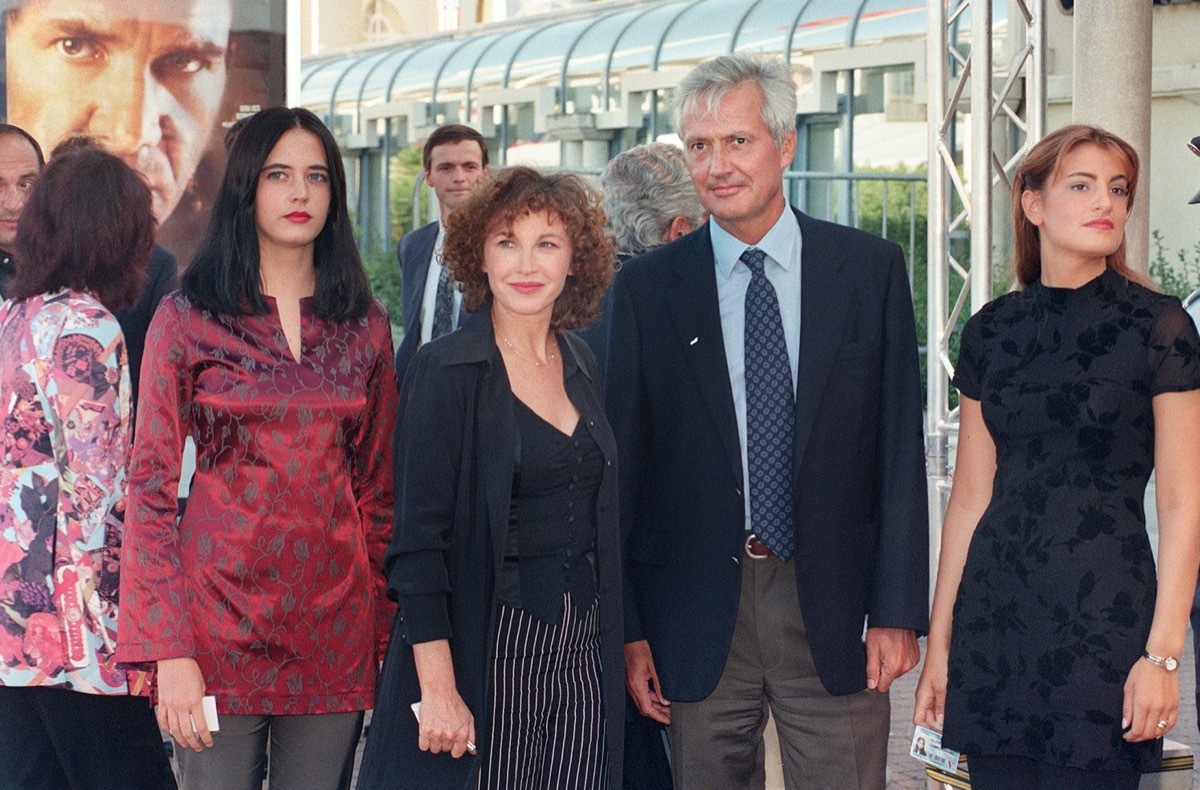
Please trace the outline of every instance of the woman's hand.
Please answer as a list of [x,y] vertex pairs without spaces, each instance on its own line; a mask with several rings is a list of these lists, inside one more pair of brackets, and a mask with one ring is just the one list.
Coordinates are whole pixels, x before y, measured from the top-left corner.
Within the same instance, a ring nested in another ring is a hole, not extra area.
[[433,753],[449,752],[455,759],[467,752],[475,754],[475,728],[473,716],[457,691],[449,640],[431,641],[412,645],[414,661],[421,687],[421,701],[418,715],[419,731],[419,749]]
[[449,752],[455,759],[467,752],[475,755],[475,726],[472,714],[457,692],[451,689],[448,693],[422,697],[418,716],[419,728],[419,749],[433,753]]
[[158,703],[156,713],[159,726],[171,734],[176,743],[199,752],[205,747],[212,747],[213,743],[204,713],[202,701],[205,691],[205,682],[196,661],[189,657],[159,660],[157,666]]
[[1140,742],[1162,737],[1172,729],[1176,723],[1179,703],[1178,672],[1168,671],[1145,660],[1137,659],[1125,682],[1122,726],[1125,730],[1124,739],[1130,742]]
[[946,651],[929,648],[915,694],[915,704],[913,718],[913,723],[940,732],[943,726],[944,711],[947,683],[947,655]]

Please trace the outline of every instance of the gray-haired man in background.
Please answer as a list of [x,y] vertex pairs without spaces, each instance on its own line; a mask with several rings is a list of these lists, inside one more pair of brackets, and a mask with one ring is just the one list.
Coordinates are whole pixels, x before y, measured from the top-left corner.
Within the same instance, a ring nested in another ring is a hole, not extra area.
[[[607,216],[609,229],[615,237],[618,252],[616,265],[687,234],[705,222],[707,215],[697,196],[682,150],[676,146],[660,142],[650,142],[620,153],[609,162],[602,174],[603,207]],[[608,300],[607,295],[601,317],[589,327],[579,333],[595,354],[601,370],[605,367],[608,341]]]

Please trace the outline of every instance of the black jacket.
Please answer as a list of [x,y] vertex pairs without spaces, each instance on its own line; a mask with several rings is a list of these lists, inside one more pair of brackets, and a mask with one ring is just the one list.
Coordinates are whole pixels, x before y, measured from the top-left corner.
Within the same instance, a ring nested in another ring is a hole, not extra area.
[[[474,715],[479,755],[487,754],[488,743],[490,659],[497,602],[494,594],[508,528],[514,463],[519,445],[514,399],[492,328],[490,309],[469,316],[461,329],[422,346],[414,357],[405,383],[397,425],[395,469],[396,499],[395,533],[385,562],[390,593],[400,604],[388,650],[359,781],[361,788],[473,788],[478,777],[479,758],[429,754],[418,749],[417,722],[409,707],[421,697],[410,644],[450,638],[458,692]],[[606,464],[598,497],[596,546],[603,688],[610,786],[621,787],[624,688],[620,553],[617,511],[616,447],[602,408],[596,364],[585,344],[569,332],[561,337],[566,390],[604,456]]]
[[420,344],[421,329],[420,316],[426,283],[440,224],[435,221],[412,231],[401,238],[397,247],[397,256],[402,278],[402,319],[404,335],[396,355],[396,372],[398,384],[402,384],[407,370]]

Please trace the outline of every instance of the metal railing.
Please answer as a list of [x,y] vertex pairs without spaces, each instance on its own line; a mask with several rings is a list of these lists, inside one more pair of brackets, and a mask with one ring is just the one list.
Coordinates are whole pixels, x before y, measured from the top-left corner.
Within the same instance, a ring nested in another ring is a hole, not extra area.
[[[910,287],[914,287],[918,251],[924,248],[926,200],[924,193],[927,177],[925,173],[897,173],[798,171],[789,170],[783,174],[792,205],[811,216],[871,232],[898,243],[905,250]],[[880,186],[879,217],[864,215],[865,200],[864,187],[876,184]],[[890,197],[898,191],[907,197],[896,212],[890,205]],[[899,228],[895,227],[895,220],[899,220]]]

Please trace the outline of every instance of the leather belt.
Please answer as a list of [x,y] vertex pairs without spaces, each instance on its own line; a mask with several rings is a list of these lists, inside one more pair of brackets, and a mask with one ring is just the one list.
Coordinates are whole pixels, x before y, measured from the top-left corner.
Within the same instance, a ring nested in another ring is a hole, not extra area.
[[775,555],[758,536],[753,533],[747,533],[744,547],[747,557],[753,560],[763,560]]

